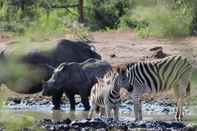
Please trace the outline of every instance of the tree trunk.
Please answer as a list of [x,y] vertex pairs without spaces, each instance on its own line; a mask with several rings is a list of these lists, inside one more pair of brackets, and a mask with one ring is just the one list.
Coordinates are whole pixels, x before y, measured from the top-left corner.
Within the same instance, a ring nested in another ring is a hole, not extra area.
[[84,9],[83,11],[84,0],[79,0],[79,14],[80,14],[79,18],[79,22],[84,22]]

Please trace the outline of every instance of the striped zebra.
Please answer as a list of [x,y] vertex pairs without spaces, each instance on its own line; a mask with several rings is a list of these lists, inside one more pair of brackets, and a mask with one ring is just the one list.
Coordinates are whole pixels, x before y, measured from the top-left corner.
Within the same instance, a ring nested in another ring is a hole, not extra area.
[[91,108],[89,114],[89,118],[92,118],[93,112],[97,109],[95,108],[99,107],[104,111],[107,116],[107,117],[111,117],[111,113],[110,113],[113,108],[114,112],[114,119],[117,120],[118,120],[119,116],[119,106],[121,101],[120,96],[120,89],[121,83],[120,83],[122,78],[121,77],[118,72],[114,71],[110,71],[105,75],[103,79],[99,80],[98,81],[93,87],[91,90],[90,100],[91,106]]
[[159,60],[142,62],[137,63],[133,64],[128,64],[126,68],[125,74],[127,76],[127,80],[129,84],[126,88],[134,102],[134,109],[135,117],[136,121],[141,120],[142,120],[141,97],[145,94],[157,93],[165,91],[169,89],[174,89],[174,92],[177,99],[177,106],[176,119],[178,120],[182,120],[183,116],[183,109],[184,97],[188,95],[189,95],[190,87],[190,83],[192,71],[192,66],[189,61],[181,56],[171,56]]

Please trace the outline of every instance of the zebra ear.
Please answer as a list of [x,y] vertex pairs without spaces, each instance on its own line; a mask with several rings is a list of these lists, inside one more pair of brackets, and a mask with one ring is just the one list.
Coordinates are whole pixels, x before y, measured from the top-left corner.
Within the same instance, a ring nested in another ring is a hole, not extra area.
[[117,72],[120,73],[121,73],[121,68],[119,67],[117,67]]

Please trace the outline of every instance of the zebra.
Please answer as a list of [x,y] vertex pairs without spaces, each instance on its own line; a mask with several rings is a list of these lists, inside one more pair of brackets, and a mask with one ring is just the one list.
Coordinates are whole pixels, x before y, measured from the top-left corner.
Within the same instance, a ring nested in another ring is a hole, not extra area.
[[97,109],[95,108],[99,107],[104,111],[108,118],[111,117],[111,114],[110,112],[113,108],[114,112],[114,119],[117,120],[119,119],[119,108],[121,101],[120,93],[120,89],[122,78],[117,71],[111,71],[107,73],[106,74],[103,78],[104,79],[98,79],[98,82],[92,87],[91,92],[90,98],[91,108],[89,114],[89,118],[92,118],[93,112]]
[[181,120],[182,122],[183,114],[183,109],[184,97],[188,96],[189,95],[192,70],[192,66],[188,59],[185,58],[181,56],[170,56],[159,60],[156,60],[140,62],[132,64],[128,64],[126,67],[125,74],[123,74],[127,76],[127,80],[129,84],[125,89],[128,91],[132,99],[133,99],[134,105],[135,121],[139,121],[142,120],[141,97],[145,94],[147,94],[163,92],[170,89],[174,89],[175,97],[176,95],[177,105],[177,109],[175,117],[177,121]]

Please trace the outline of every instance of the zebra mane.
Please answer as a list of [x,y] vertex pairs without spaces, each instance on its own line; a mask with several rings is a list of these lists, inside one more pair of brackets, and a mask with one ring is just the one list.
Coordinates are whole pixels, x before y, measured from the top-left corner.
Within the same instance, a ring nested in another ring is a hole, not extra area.
[[140,62],[133,62],[131,63],[127,63],[126,65],[127,69],[130,68],[136,64]]

